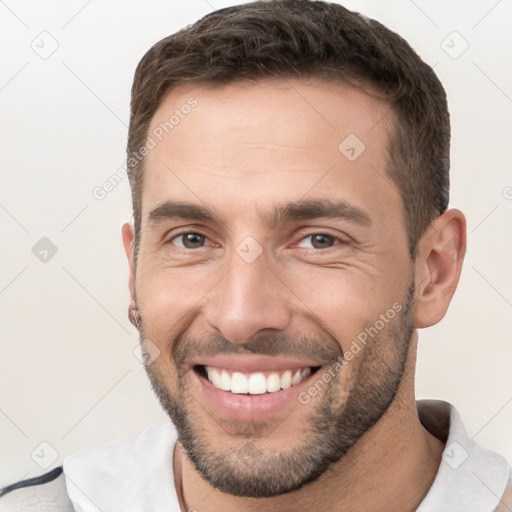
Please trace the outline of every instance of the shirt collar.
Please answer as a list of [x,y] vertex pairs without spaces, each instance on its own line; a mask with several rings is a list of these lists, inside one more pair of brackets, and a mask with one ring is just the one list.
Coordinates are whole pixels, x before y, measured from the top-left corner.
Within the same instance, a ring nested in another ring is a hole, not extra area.
[[481,447],[467,435],[460,416],[454,406],[444,401],[430,400],[419,400],[417,403],[418,413],[423,426],[431,433],[446,443],[437,475],[430,489],[416,512],[492,512],[497,507],[506,487],[510,473],[510,465],[501,455]]
[[[104,510],[123,510],[127,512],[139,512],[143,510],[165,510],[169,512],[179,512],[178,498],[174,484],[172,465],[172,454],[176,436],[171,423],[142,432],[134,438],[67,458],[64,462],[64,470],[68,492],[76,510],[82,512],[98,512]],[[446,443],[439,469],[432,485],[416,512],[493,512],[505,491],[510,472],[509,464],[501,455],[481,447],[469,438],[456,408],[447,402],[431,400],[418,400],[417,407],[421,423],[433,435]]]

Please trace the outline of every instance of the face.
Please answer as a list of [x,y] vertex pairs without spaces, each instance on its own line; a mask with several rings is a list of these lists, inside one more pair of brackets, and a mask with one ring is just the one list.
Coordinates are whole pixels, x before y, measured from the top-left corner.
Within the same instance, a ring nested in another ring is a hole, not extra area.
[[[222,491],[239,496],[268,497],[290,492],[317,478],[340,459],[385,413],[399,389],[413,327],[413,263],[409,260],[402,199],[385,170],[389,159],[386,148],[390,127],[388,106],[349,86],[289,80],[208,88],[189,84],[180,85],[170,93],[155,114],[149,132],[157,143],[147,156],[143,189],[141,236],[137,265],[132,276],[139,314],[141,339],[158,348],[159,356],[146,368],[154,389],[175,424],[183,450],[203,478]],[[162,127],[178,109],[181,115],[162,135]]]

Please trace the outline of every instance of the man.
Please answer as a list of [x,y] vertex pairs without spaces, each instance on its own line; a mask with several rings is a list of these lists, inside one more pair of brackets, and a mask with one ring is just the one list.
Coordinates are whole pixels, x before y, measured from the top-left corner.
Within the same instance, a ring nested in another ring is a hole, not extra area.
[[215,12],[151,47],[138,66],[133,83],[128,153],[135,223],[123,225],[123,241],[130,268],[130,318],[139,331],[152,387],[173,422],[116,444],[69,457],[62,467],[31,481],[20,482],[4,490],[5,503],[54,504],[54,510],[101,511],[346,511],[511,511],[510,466],[504,458],[470,441],[455,408],[444,401],[415,401],[414,386],[417,329],[434,325],[444,317],[459,280],[466,244],[466,222],[460,210],[448,209],[449,119],[444,90],[431,68],[424,64],[403,39],[376,22],[333,4],[303,0],[277,0],[242,5]]

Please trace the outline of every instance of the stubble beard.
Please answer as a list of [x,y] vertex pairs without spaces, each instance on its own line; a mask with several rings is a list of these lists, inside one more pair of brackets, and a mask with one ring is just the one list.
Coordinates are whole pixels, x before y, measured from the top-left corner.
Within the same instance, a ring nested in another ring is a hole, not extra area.
[[[348,365],[361,358],[347,399],[343,399],[336,378],[316,398],[303,407],[310,407],[312,411],[302,427],[301,444],[285,451],[275,453],[262,447],[258,440],[265,428],[264,424],[256,424],[243,427],[222,449],[214,449],[210,433],[204,428],[206,411],[199,407],[186,388],[185,371],[179,368],[176,378],[176,392],[171,392],[157,363],[147,366],[146,370],[156,396],[176,427],[179,442],[187,457],[202,477],[214,487],[225,493],[240,497],[269,498],[292,492],[317,479],[344,456],[368,430],[380,420],[394,400],[403,377],[411,338],[414,331],[413,323],[414,309],[414,280],[412,280],[402,302],[403,308],[391,322],[369,341],[364,350]],[[193,415],[194,406],[203,419]],[[141,320],[141,340],[145,339]],[[389,355],[384,359],[384,353]]]

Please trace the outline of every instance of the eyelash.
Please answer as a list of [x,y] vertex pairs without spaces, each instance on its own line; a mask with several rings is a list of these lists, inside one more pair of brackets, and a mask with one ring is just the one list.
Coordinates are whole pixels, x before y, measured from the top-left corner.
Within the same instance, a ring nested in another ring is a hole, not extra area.
[[[322,235],[328,237],[332,239],[336,242],[342,245],[346,245],[348,241],[340,237],[323,232],[319,231],[305,235],[301,237],[298,243],[303,241],[316,235]],[[185,235],[190,234],[199,235],[205,237],[205,239],[210,240],[206,234],[199,231],[184,231],[174,235],[166,244],[172,244],[172,241],[176,239]],[[323,253],[329,252],[331,250],[337,248],[334,246],[323,249],[325,250],[313,248],[312,249],[306,248],[299,248],[305,251],[312,251],[316,252],[320,251]],[[194,249],[183,247],[177,247],[180,249],[189,252],[200,249],[202,249],[205,247],[201,247]]]

